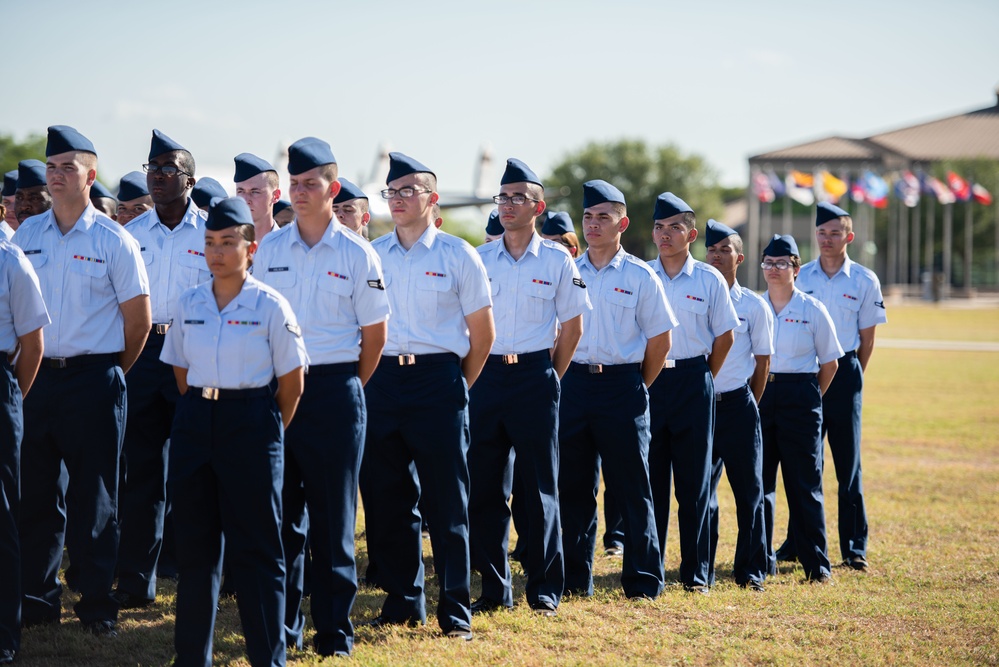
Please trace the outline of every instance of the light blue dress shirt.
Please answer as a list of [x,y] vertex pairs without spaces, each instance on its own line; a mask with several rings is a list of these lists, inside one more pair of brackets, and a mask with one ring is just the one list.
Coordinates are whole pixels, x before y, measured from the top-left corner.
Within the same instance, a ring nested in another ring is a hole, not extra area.
[[768,292],[764,294],[764,299],[774,313],[775,324],[774,335],[774,353],[771,358],[770,373],[813,373],[818,371],[820,365],[837,359],[845,354],[837,339],[833,321],[824,305],[819,301],[795,288],[790,301],[779,314],[774,311]]
[[774,315],[769,304],[755,292],[742,286],[736,281],[730,290],[730,298],[740,322],[734,331],[734,343],[714,381],[716,393],[732,391],[745,386],[755,370],[755,356],[765,356],[773,354]]
[[824,273],[818,260],[813,260],[802,267],[795,284],[797,289],[816,298],[824,304],[833,320],[841,347],[847,351],[855,351],[860,345],[859,330],[886,323],[887,319],[882,292],[879,280],[874,272],[847,257],[839,271],[831,278]]
[[30,263],[19,248],[6,240],[0,238],[0,351],[10,355],[15,351],[19,337],[46,325],[51,321],[46,308],[37,277]]

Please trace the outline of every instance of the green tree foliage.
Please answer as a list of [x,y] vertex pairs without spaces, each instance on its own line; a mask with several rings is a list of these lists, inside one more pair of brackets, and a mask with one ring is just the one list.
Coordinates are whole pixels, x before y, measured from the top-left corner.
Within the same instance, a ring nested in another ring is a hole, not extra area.
[[656,197],[663,192],[670,191],[685,200],[695,210],[700,230],[708,218],[720,218],[723,211],[722,188],[718,185],[718,173],[701,155],[685,154],[677,145],[650,146],[640,139],[622,139],[607,143],[591,142],[581,149],[565,156],[544,182],[548,191],[560,191],[566,196],[548,201],[552,208],[569,212],[575,224],[582,243],[582,183],[592,179],[604,179],[619,188],[627,200],[630,225],[622,238],[622,243],[629,252],[644,258],[655,257],[655,248],[651,239],[653,214]]
[[22,141],[17,141],[11,134],[0,134],[0,174],[16,169],[19,161],[27,159],[39,159],[44,161],[46,137],[40,134],[30,134]]

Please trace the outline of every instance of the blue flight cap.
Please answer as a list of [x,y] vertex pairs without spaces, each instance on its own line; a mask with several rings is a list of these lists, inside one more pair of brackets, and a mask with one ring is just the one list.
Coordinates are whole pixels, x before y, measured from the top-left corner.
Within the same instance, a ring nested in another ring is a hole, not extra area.
[[485,233],[490,236],[501,236],[505,231],[500,221],[498,209],[494,209],[489,215],[486,226]]
[[289,159],[288,170],[290,175],[298,175],[317,167],[329,164],[336,164],[336,159],[328,143],[315,137],[306,137],[291,144],[288,150]]
[[199,208],[205,208],[213,198],[227,198],[228,194],[220,183],[214,179],[209,177],[205,177],[197,180],[195,185],[192,190],[191,197],[195,204]]
[[524,182],[533,183],[543,187],[541,180],[525,163],[515,158],[511,158],[507,160],[505,171],[501,179],[501,185]]
[[436,177],[433,171],[418,161],[410,157],[398,152],[389,152],[390,166],[386,181],[386,185],[395,180],[404,176],[415,173],[428,173]]
[[47,184],[46,177],[46,166],[43,162],[33,159],[29,159],[18,162],[18,176],[16,186],[18,190],[31,187],[40,186],[44,186]]
[[131,201],[149,195],[145,173],[134,171],[127,174],[121,178],[119,185],[118,197],[119,201]]
[[775,234],[768,245],[763,252],[763,256],[778,257],[792,255],[799,256],[798,248],[794,238],[790,235],[779,235]]
[[625,197],[621,191],[609,183],[603,180],[592,180],[583,184],[583,209],[607,202],[618,203],[626,205]]
[[816,227],[825,223],[845,216],[850,217],[849,213],[843,209],[828,202],[819,202],[817,205],[816,220]]
[[726,238],[730,236],[739,234],[735,230],[713,219],[709,219],[706,224],[705,235],[704,239],[706,247],[714,245]]
[[5,173],[3,182],[2,193],[0,196],[7,197],[15,196],[17,186],[18,172],[16,169]]
[[273,204],[272,209],[272,217],[285,210],[292,206],[290,201],[284,200],[279,200]]
[[693,213],[693,209],[685,202],[671,192],[661,193],[657,198],[653,218],[653,220],[662,220],[684,213],[689,212]]
[[548,212],[547,217],[542,226],[541,233],[544,235],[561,235],[567,233],[575,233],[574,225],[568,213],[559,211]]
[[166,153],[174,151],[182,151],[189,152],[186,148],[181,145],[157,129],[153,129],[152,133],[151,148],[147,159],[152,159]]
[[236,183],[240,183],[260,174],[269,171],[276,172],[276,170],[269,162],[249,153],[241,153],[234,158],[235,166],[235,170],[233,180]]
[[100,183],[96,179],[91,187],[90,194],[90,199],[101,198],[108,198],[114,200],[117,198],[109,191],[107,187]]
[[341,185],[341,189],[333,201],[334,205],[355,199],[363,199],[367,200],[368,196],[356,185],[344,178],[337,179]]
[[74,151],[88,152],[96,155],[96,151],[92,142],[72,127],[64,125],[49,126],[46,147],[46,157]]
[[205,229],[214,231],[218,231],[240,225],[253,225],[250,209],[244,200],[238,197],[212,197],[209,204],[207,219],[205,223]]

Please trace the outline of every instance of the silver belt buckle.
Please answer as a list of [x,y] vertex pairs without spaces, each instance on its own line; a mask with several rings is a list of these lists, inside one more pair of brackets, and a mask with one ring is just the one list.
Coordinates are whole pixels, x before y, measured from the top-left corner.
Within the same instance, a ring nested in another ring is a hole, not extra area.
[[590,364],[587,366],[589,374],[603,374],[603,368],[602,364]]
[[518,354],[505,354],[500,356],[502,356],[502,360],[505,365],[511,365],[519,363]]
[[154,325],[154,330],[156,334],[161,335],[165,335],[170,327],[170,323],[158,323]]
[[217,401],[219,398],[219,389],[211,387],[203,387],[201,393],[202,398],[209,400]]
[[676,367],[676,361],[672,359],[666,359],[665,361],[664,359],[663,369],[672,369]]
[[773,383],[775,380],[775,375],[772,373],[771,372],[768,376],[768,383]]
[[414,365],[416,362],[414,354],[402,354],[398,355],[399,365],[402,366],[407,366]]
[[61,369],[67,367],[67,362],[66,358],[61,358],[53,357],[49,359],[56,363],[56,367]]

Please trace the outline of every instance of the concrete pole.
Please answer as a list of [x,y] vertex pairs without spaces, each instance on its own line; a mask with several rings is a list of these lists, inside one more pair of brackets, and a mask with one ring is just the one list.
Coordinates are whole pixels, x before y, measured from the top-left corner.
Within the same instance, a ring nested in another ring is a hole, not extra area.
[[966,296],[970,297],[974,295],[974,287],[972,279],[973,230],[973,199],[969,198],[964,204],[965,213],[964,228],[964,256],[963,260],[964,282],[964,291]]
[[921,246],[921,219],[922,197],[920,196],[916,206],[913,210],[911,216],[911,253],[910,276],[910,284],[916,286],[917,290],[920,288],[921,274],[920,252]]
[[943,283],[941,293],[941,299],[948,299],[951,293],[952,279],[953,247],[953,212],[954,204],[948,204],[944,206],[943,217],[942,262]]

